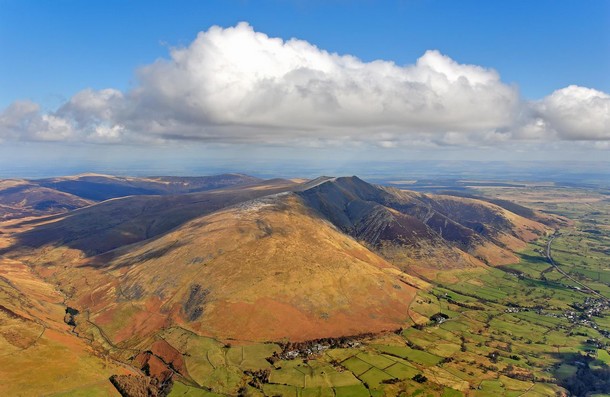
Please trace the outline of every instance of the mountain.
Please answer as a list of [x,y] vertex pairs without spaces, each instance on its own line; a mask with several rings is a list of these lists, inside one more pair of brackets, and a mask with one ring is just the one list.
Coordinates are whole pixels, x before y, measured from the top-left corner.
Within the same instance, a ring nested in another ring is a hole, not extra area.
[[[294,194],[282,194],[275,196],[268,196],[197,218],[158,238],[114,251],[112,257],[104,256],[81,261],[59,285],[76,287],[69,301],[77,308],[87,308],[91,321],[108,330],[106,334],[116,343],[138,338],[176,324],[200,334],[224,339],[253,340],[303,340],[397,329],[407,321],[407,310],[415,289],[401,280],[400,273],[395,267],[318,217]],[[74,271],[83,274],[82,282],[73,282]]]
[[[531,219],[514,213],[501,206],[475,198],[424,194],[369,184],[356,177],[323,177],[304,182],[279,179],[253,182],[191,193],[122,196],[59,214],[0,223],[0,245],[7,269],[17,268],[27,270],[27,283],[5,270],[4,281],[14,292],[0,296],[0,304],[8,321],[34,322],[65,336],[63,347],[86,341],[94,350],[130,367],[112,367],[113,374],[145,372],[150,378],[113,377],[120,390],[155,385],[160,391],[174,375],[187,384],[193,384],[194,363],[189,367],[184,363],[195,351],[188,347],[194,338],[206,337],[224,343],[295,342],[397,331],[411,324],[430,321],[435,311],[425,317],[413,311],[417,294],[424,294],[435,280],[458,279],[469,272],[487,272],[490,267],[519,261],[515,253],[549,229],[537,220],[535,211]],[[74,359],[90,354],[79,346]],[[65,306],[64,324],[57,310]],[[39,292],[32,294],[30,286],[37,283]],[[17,356],[30,357],[28,351]]]
[[[110,325],[114,332],[107,332],[115,343],[130,335],[144,335],[176,322],[205,335],[253,340],[298,340],[399,328],[406,321],[407,307],[413,295],[413,287],[403,282],[407,274],[431,278],[445,270],[499,265],[519,261],[512,252],[545,231],[545,226],[512,213],[498,206],[475,199],[428,195],[372,185],[356,177],[331,178],[327,177],[299,184],[286,180],[271,180],[249,185],[196,193],[162,196],[133,196],[114,199],[78,210],[28,223],[30,229],[16,235],[15,245],[8,250],[39,248],[36,259],[55,275],[65,289],[71,288],[70,299],[76,307],[86,308],[92,321],[101,326]],[[143,312],[157,319],[141,324]],[[73,279],[81,272],[84,286]],[[66,271],[58,268],[58,254],[61,262]]]

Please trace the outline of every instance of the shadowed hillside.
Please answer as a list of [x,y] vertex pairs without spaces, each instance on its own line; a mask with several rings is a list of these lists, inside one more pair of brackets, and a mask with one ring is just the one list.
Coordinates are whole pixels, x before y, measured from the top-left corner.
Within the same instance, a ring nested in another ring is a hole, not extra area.
[[[545,226],[537,222],[524,218],[496,205],[479,200],[448,196],[431,195],[371,185],[356,177],[323,179],[298,192],[308,205],[345,232],[396,259],[395,254],[399,251],[407,262],[424,256],[429,260],[437,259],[440,264],[448,260],[454,263],[452,267],[472,266],[472,261],[464,261],[464,256],[455,250],[470,254],[490,264],[499,265],[519,261],[510,251],[524,246],[526,242],[545,232]],[[418,254],[423,249],[426,255]],[[400,246],[409,248],[400,250]]]

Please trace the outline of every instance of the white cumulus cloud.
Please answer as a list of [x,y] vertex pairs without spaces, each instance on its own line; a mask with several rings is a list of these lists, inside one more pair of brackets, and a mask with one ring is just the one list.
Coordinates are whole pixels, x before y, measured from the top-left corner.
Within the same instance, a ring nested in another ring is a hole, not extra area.
[[66,140],[72,136],[74,132],[70,121],[52,114],[45,114],[41,113],[39,104],[28,101],[16,101],[0,113],[0,138],[10,140],[58,141]]
[[301,40],[282,41],[254,31],[251,26],[241,23],[235,27],[226,29],[215,27],[199,35],[189,47],[172,51],[170,60],[162,60],[140,70],[141,87],[133,93],[136,101],[142,101],[140,106],[153,107],[167,117],[186,124],[259,126],[292,130],[319,131],[339,127],[365,130],[369,127],[381,127],[407,132],[443,131],[448,128],[467,131],[493,128],[508,124],[518,102],[518,96],[514,89],[503,84],[496,72],[472,65],[461,65],[436,51],[428,51],[413,65],[402,67],[387,61],[363,62],[354,57],[329,53]]
[[414,64],[405,66],[382,60],[365,62],[353,56],[330,53],[302,40],[272,38],[255,30],[245,22],[229,28],[213,27],[199,35],[188,47],[171,49],[169,59],[161,59],[137,70],[138,84],[130,91],[84,89],[54,112],[45,114],[32,102],[16,102],[0,114],[0,138],[31,140],[80,140],[94,142],[154,142],[160,140],[199,140],[224,143],[239,142],[255,142],[271,144],[364,142],[390,148],[402,145],[496,145],[513,140],[610,140],[610,96],[600,91],[574,86],[558,90],[540,101],[528,102],[520,98],[517,87],[503,83],[496,71],[476,65],[461,64],[435,50],[426,51]]
[[571,140],[610,140],[610,95],[597,90],[572,85],[556,91],[538,103],[534,104],[534,109],[539,113],[539,118],[545,121],[549,128],[561,138]]

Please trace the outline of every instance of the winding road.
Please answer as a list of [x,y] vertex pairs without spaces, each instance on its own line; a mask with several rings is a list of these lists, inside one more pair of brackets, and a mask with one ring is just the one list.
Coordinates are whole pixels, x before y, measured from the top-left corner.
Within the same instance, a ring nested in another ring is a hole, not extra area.
[[581,287],[582,289],[587,291],[594,295],[599,297],[609,302],[610,300],[603,295],[588,286],[577,280],[571,276],[559,267],[553,259],[551,253],[551,247],[553,240],[560,236],[560,235],[556,233],[552,235],[547,244],[546,251],[546,257],[548,261],[553,267],[555,269],[565,277]]

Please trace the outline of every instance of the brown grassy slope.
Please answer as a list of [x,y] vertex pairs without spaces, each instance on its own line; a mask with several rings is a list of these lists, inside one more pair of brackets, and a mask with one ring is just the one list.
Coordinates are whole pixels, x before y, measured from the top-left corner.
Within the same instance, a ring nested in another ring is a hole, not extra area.
[[90,319],[102,328],[115,343],[126,341],[134,335],[149,334],[174,322],[204,335],[245,340],[298,340],[372,332],[399,328],[408,320],[407,307],[414,295],[414,288],[402,283],[395,268],[378,256],[315,215],[293,193],[264,198],[198,218],[157,239],[131,247],[108,264],[92,258],[88,277],[93,277],[96,270],[101,278],[86,281],[95,288],[78,287],[72,299],[73,305],[91,312]]
[[108,380],[109,376],[114,373],[131,373],[128,369],[98,356],[85,342],[70,332],[70,327],[64,323],[65,308],[62,295],[50,284],[44,281],[21,262],[2,258],[0,262],[0,363],[0,396],[34,396],[47,395],[88,385],[104,391],[110,396],[118,395]]

